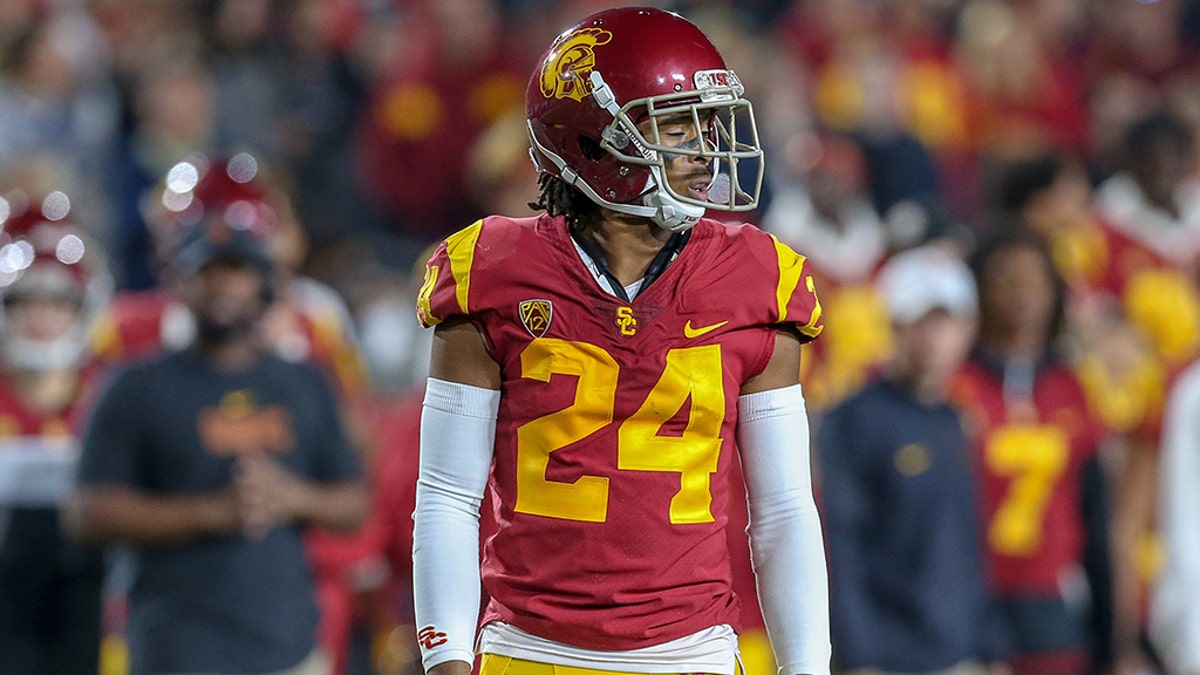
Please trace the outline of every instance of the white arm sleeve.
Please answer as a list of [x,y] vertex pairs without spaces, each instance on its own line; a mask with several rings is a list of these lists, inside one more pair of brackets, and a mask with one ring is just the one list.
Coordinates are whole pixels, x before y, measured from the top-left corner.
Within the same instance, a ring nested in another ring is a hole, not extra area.
[[761,607],[781,675],[827,675],[830,671],[831,652],[827,574],[821,526],[813,497],[809,459],[809,428],[801,386],[797,385],[738,397],[738,441],[749,503],[751,551]]
[[426,670],[446,661],[459,660],[474,663],[474,644],[480,608],[479,518],[481,504],[491,465],[500,392],[431,378],[427,382],[420,432],[420,463],[413,536],[413,575],[415,615],[423,664]]
[[1166,562],[1152,600],[1150,616],[1151,632],[1171,672],[1200,673],[1200,573],[1200,488],[1200,365],[1195,365],[1182,374],[1169,395],[1163,429],[1159,471],[1158,523],[1167,551]]

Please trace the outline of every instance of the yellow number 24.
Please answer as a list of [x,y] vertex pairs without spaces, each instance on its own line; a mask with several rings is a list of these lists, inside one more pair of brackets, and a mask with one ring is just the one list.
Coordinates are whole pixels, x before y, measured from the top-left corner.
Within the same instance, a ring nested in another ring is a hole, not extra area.
[[[710,480],[718,465],[725,408],[720,344],[668,350],[664,371],[637,411],[623,421],[618,429],[617,468],[621,470],[672,472],[680,473],[680,489],[670,501],[670,523],[712,523]],[[569,483],[545,478],[552,453],[582,440],[612,424],[620,366],[610,354],[596,345],[553,338],[533,339],[521,355],[522,377],[548,382],[554,374],[577,376],[574,401],[569,407],[533,420],[517,428],[516,495],[515,512],[589,522],[603,522],[607,519],[609,478],[585,475]],[[690,398],[691,405],[685,430],[678,436],[659,435],[662,425],[674,417]]]

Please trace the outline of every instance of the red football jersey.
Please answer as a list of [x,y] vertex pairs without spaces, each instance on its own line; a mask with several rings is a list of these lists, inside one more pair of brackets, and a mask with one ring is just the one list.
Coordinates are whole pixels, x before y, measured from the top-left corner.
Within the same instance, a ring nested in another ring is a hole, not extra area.
[[723,622],[738,626],[739,605],[731,588],[729,556],[724,529],[740,387],[766,367],[780,324],[795,324],[808,340],[820,333],[820,310],[805,259],[757,228],[700,220],[676,260],[629,304],[603,291],[578,255],[563,219],[544,216],[517,220],[491,216],[448,238],[429,261],[417,311],[426,327],[459,315],[476,324],[503,375],[491,480],[498,530],[485,547],[483,583],[491,598],[483,621],[502,620],[542,637],[589,649],[624,650],[659,644]]
[[1120,226],[1101,220],[1105,241],[1105,272],[1101,289],[1117,299],[1125,316],[1144,336],[1171,376],[1176,374],[1200,354],[1200,292],[1195,284],[1200,271],[1200,255],[1188,255],[1181,249],[1179,259],[1170,259],[1149,245],[1134,238],[1124,231],[1132,226]]
[[1092,418],[1082,391],[1072,372],[1055,364],[1039,367],[1034,381],[1032,401],[1006,402],[1000,374],[975,359],[965,366],[954,384],[954,399],[968,414],[982,487],[984,530],[990,579],[994,588],[1002,594],[1025,594],[1058,595],[1063,574],[1081,563],[1085,536],[1082,518],[1082,470],[1093,457],[1102,432]]
[[40,412],[28,406],[18,395],[7,376],[0,376],[0,439],[22,436],[39,436],[51,441],[57,438],[67,440],[78,436],[85,421],[86,412],[93,396],[100,371],[92,364],[80,369],[75,381],[75,391],[71,400],[64,409],[53,412]]

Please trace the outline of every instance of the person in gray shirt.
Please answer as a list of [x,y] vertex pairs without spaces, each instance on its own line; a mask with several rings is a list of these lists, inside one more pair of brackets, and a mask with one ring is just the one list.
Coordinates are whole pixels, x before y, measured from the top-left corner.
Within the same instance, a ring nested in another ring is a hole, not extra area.
[[317,613],[311,575],[300,536],[305,525],[344,530],[358,527],[366,502],[359,464],[344,432],[334,391],[321,372],[309,365],[285,362],[270,354],[258,336],[258,324],[272,301],[272,267],[256,229],[235,227],[216,214],[186,231],[174,260],[180,296],[196,320],[196,339],[189,348],[136,363],[116,374],[98,399],[86,426],[77,488],[64,515],[68,530],[84,542],[128,542],[137,552],[136,574],[129,596],[128,638],[132,673],[329,673],[316,645]]

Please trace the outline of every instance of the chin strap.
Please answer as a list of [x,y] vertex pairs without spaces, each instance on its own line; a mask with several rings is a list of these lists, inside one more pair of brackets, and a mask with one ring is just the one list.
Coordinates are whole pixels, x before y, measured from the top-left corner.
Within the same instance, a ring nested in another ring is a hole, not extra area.
[[688,230],[695,225],[704,214],[706,209],[701,207],[684,203],[673,196],[666,190],[658,186],[665,184],[665,177],[661,175],[662,169],[657,166],[651,166],[652,180],[655,184],[652,189],[643,196],[642,200],[645,205],[655,210],[652,220],[662,227],[673,232],[679,232]]

